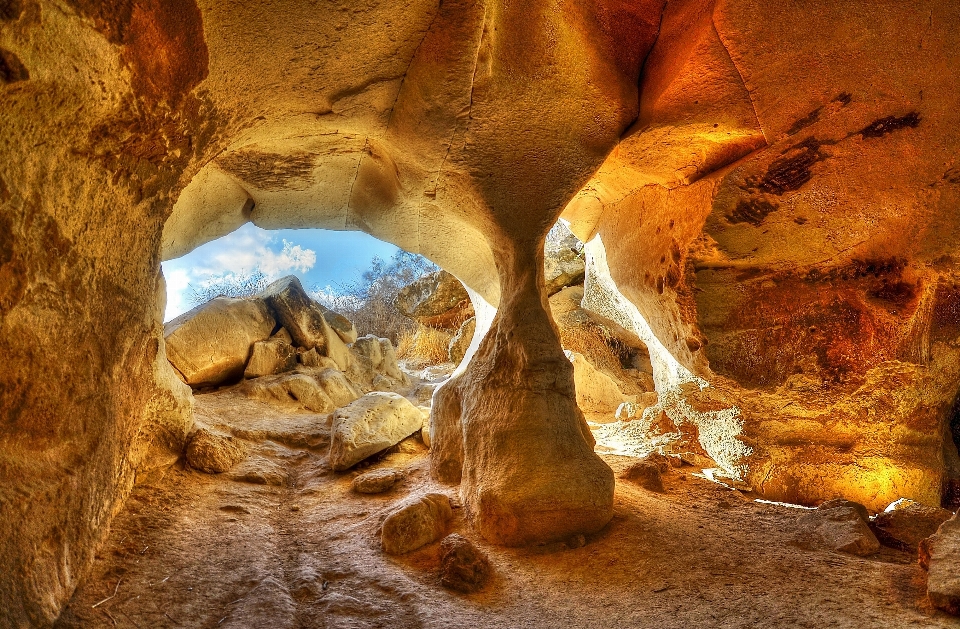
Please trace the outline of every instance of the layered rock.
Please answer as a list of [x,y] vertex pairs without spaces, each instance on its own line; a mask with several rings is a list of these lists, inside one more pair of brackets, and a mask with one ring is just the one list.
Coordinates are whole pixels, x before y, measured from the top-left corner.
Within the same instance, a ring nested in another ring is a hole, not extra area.
[[167,357],[180,374],[186,383],[194,387],[212,386],[240,378],[243,374],[254,344],[269,338],[277,323],[264,301],[257,299],[237,299],[225,297],[218,297],[176,318],[164,326],[164,334]]

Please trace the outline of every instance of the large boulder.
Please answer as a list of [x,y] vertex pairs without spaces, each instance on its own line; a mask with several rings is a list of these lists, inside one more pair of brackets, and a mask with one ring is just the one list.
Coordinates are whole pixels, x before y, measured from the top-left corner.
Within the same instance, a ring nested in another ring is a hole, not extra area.
[[276,322],[264,301],[260,299],[237,299],[225,297],[218,297],[178,317],[165,325],[164,334],[168,359],[187,383],[193,387],[211,386],[238,379],[242,376],[254,344],[270,337]]
[[930,601],[938,608],[955,615],[960,615],[960,520],[955,514],[951,519],[943,523],[934,535],[920,543],[919,558],[921,566],[928,570],[927,581],[927,590]]
[[380,338],[373,335],[367,335],[358,339],[352,346],[350,366],[347,372],[351,380],[363,384],[367,390],[395,390],[409,383],[407,377],[399,367],[396,351],[389,339]]
[[345,470],[366,458],[392,446],[421,429],[422,425],[422,416],[418,408],[405,398],[395,393],[383,392],[372,392],[336,411],[333,417],[329,463],[335,471]]
[[384,551],[389,554],[398,555],[410,552],[439,539],[445,534],[452,518],[452,510],[449,498],[443,494],[430,493],[406,500],[385,519],[381,528],[381,544]]
[[402,314],[427,326],[444,329],[455,329],[467,318],[473,315],[472,305],[468,293],[458,279],[448,272],[442,270],[424,276],[401,289],[395,300],[394,305]]
[[[290,334],[295,344],[304,349],[315,349],[322,355],[330,356],[343,371],[349,367],[349,353],[344,341],[338,332],[328,324],[325,314],[328,310],[307,295],[297,276],[287,276],[270,284],[260,295],[275,315],[277,319]],[[344,327],[343,323],[338,323],[338,327]],[[345,337],[350,338],[350,334],[344,333]]]

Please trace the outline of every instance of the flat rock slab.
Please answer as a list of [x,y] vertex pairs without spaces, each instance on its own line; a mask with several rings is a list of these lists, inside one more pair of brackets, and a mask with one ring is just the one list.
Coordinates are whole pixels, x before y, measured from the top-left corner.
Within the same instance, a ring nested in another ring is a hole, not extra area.
[[430,493],[402,502],[384,521],[381,530],[381,545],[385,553],[396,555],[405,554],[441,538],[445,534],[452,516],[452,508],[448,497],[438,493]]
[[395,393],[383,392],[374,392],[366,395],[335,412],[333,418],[329,464],[334,471],[346,470],[366,458],[392,446],[422,428],[422,416],[420,410],[405,398]]
[[845,500],[832,500],[822,504],[816,509],[798,518],[798,544],[809,549],[827,549],[862,556],[873,554],[880,550],[880,544],[867,523],[868,512],[861,504]]

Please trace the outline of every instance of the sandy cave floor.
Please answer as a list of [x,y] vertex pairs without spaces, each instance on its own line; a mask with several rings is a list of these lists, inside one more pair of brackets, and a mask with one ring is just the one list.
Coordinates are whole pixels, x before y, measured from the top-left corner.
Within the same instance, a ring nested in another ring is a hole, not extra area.
[[[666,494],[656,494],[618,480],[614,521],[580,548],[562,543],[526,549],[505,549],[483,544],[456,508],[453,530],[471,538],[489,554],[496,575],[482,592],[472,595],[456,594],[440,586],[438,543],[398,558],[379,550],[378,525],[397,501],[414,492],[441,491],[455,498],[455,488],[438,485],[430,477],[427,450],[417,436],[408,439],[382,457],[346,474],[333,474],[326,465],[326,416],[262,404],[231,389],[196,397],[199,420],[228,427],[253,444],[250,457],[229,472],[215,476],[176,466],[162,476],[137,487],[114,523],[109,537],[56,627],[222,628],[607,627],[681,628],[704,627],[957,627],[960,622],[933,610],[924,601],[925,576],[912,555],[888,549],[869,559],[828,552],[802,550],[792,544],[797,509],[755,502],[753,498],[694,476],[695,468],[684,467],[665,476]],[[408,476],[385,495],[359,495],[350,489],[356,473],[381,465],[404,469]],[[605,460],[617,471],[632,462],[630,458],[606,455]]]

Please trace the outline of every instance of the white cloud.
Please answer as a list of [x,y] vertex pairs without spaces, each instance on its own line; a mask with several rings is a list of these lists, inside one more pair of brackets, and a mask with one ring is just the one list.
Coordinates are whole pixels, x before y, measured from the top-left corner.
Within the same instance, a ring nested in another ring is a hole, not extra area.
[[189,285],[203,286],[211,284],[230,276],[243,276],[258,270],[271,280],[293,273],[305,273],[313,268],[317,260],[316,252],[284,239],[279,247],[274,236],[249,224],[226,236],[203,246],[181,258],[164,263],[163,267],[167,282],[167,306],[164,320],[169,320],[190,309],[190,303],[187,297]]

